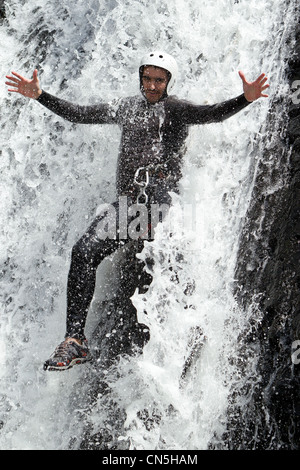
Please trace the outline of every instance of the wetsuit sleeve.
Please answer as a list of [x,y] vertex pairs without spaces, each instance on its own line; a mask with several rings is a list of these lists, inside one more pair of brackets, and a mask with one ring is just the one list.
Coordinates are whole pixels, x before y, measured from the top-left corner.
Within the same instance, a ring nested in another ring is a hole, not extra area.
[[103,103],[85,106],[73,104],[65,100],[56,97],[44,91],[43,91],[37,100],[41,104],[59,116],[74,123],[89,124],[96,124],[117,123],[117,112],[115,108],[109,104]]
[[211,105],[196,105],[191,103],[185,102],[183,103],[181,112],[182,118],[185,122],[185,124],[201,124],[221,122],[226,119],[227,119],[243,109],[250,104],[245,98],[244,94],[243,94],[235,98],[217,104]]

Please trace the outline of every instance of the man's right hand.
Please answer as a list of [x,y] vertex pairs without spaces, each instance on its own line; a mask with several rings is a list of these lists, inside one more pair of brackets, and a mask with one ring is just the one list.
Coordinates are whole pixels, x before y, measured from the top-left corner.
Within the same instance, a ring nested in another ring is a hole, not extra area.
[[10,92],[15,92],[19,93],[28,98],[37,99],[41,95],[42,91],[40,87],[39,82],[37,75],[38,73],[36,68],[33,73],[33,77],[32,80],[27,79],[23,77],[17,73],[12,71],[12,76],[5,76],[10,81],[4,82],[10,87],[14,87],[7,90]]

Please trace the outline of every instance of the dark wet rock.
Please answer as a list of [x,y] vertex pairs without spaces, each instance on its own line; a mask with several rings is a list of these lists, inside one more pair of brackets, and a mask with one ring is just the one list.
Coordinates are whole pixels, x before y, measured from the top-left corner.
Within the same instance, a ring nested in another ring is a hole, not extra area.
[[[238,261],[236,269],[236,296],[239,303],[246,309],[255,304],[260,312],[260,320],[253,326],[254,334],[246,338],[260,349],[260,357],[257,370],[259,378],[246,409],[233,406],[234,411],[229,421],[228,432],[225,437],[226,446],[233,449],[299,449],[300,437],[300,361],[292,361],[293,346],[300,338],[300,131],[300,105],[294,94],[289,97],[274,100],[268,122],[269,135],[264,142],[264,156],[259,166],[253,191],[240,242]],[[298,40],[293,54],[287,65],[288,80],[291,84],[300,79],[300,49]],[[300,35],[300,25],[296,25],[295,34],[296,40]]]

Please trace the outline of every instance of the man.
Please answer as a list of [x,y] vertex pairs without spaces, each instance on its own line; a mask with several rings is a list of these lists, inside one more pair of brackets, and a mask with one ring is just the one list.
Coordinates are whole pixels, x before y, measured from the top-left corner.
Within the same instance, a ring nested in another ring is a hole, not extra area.
[[[67,288],[67,325],[65,339],[55,350],[49,360],[44,363],[44,370],[64,370],[91,359],[84,333],[84,329],[89,308],[94,292],[97,267],[105,257],[111,254],[130,239],[127,231],[123,224],[123,215],[120,205],[127,210],[128,220],[132,222],[134,214],[133,205],[138,202],[141,211],[145,206],[148,212],[154,204],[167,205],[171,203],[170,191],[178,192],[178,185],[181,175],[181,165],[189,126],[222,121],[235,114],[260,97],[268,97],[263,92],[268,88],[267,79],[262,73],[255,82],[248,82],[242,72],[238,72],[242,80],[244,93],[236,98],[210,106],[196,105],[168,95],[177,80],[177,64],[173,57],[163,52],[154,51],[145,55],[140,62],[139,73],[141,95],[122,99],[112,104],[102,103],[91,106],[78,106],[50,95],[40,88],[36,69],[33,73],[33,79],[29,80],[14,72],[8,78],[9,91],[16,92],[35,100],[60,116],[74,123],[91,124],[118,124],[122,130],[121,143],[117,171],[117,192],[119,199],[113,206],[115,210],[117,230],[114,237],[105,236],[106,212],[99,214],[86,232],[73,248]],[[139,237],[145,238],[141,231]]]

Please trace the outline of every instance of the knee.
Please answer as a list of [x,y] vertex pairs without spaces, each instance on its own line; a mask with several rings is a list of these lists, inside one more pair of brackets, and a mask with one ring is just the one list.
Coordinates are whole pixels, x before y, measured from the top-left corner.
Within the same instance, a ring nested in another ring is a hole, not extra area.
[[104,258],[103,253],[103,248],[101,244],[93,242],[93,239],[90,237],[84,236],[77,242],[76,242],[72,249],[72,262],[78,266],[89,266],[89,268],[97,268],[103,259]]
[[87,246],[83,241],[81,238],[78,242],[76,242],[72,249],[71,258],[72,258],[72,262],[78,264],[85,264],[90,262],[91,260],[91,253],[88,252],[90,251]]

